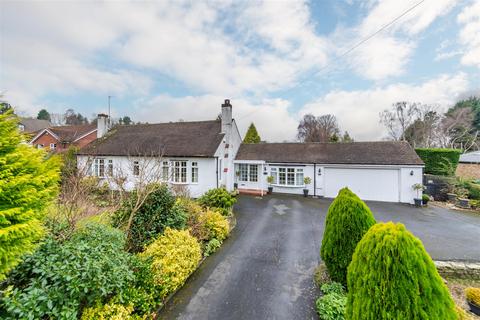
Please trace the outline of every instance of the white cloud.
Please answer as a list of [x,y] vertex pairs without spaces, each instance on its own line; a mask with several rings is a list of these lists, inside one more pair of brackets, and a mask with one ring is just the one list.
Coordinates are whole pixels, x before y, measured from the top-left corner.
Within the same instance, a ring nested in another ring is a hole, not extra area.
[[[391,26],[381,32],[363,44],[351,53],[349,61],[354,71],[364,78],[375,80],[380,80],[403,74],[407,65],[413,54],[418,41],[419,34],[430,26],[433,21],[449,12],[456,5],[456,0],[440,0],[436,1],[425,1],[397,21]],[[343,52],[361,40],[369,36],[392,21],[409,8],[419,2],[418,0],[399,1],[395,0],[369,1],[367,16],[355,27],[344,30],[338,30],[335,37],[344,43],[340,46],[339,53]]]
[[459,15],[457,19],[460,24],[462,24],[462,28],[460,32],[460,42],[465,46],[465,52],[461,59],[461,63],[465,65],[471,65],[476,66],[480,68],[480,2],[474,1],[472,5],[465,7]]
[[[294,140],[298,121],[293,117],[289,111],[290,105],[288,101],[281,99],[264,99],[258,102],[253,103],[247,100],[240,98],[232,98],[231,102],[233,106],[233,115],[243,137],[250,123],[254,122],[262,139],[270,141],[275,141]],[[135,120],[150,122],[150,123],[176,121],[181,120],[187,121],[208,120],[215,119],[220,112],[220,107],[225,97],[214,95],[210,95],[179,97],[174,97],[166,95],[159,95],[147,101],[139,101],[134,110],[136,115]]]
[[375,140],[386,137],[386,131],[378,121],[380,111],[387,109],[394,103],[398,101],[408,101],[439,105],[444,108],[448,107],[454,103],[460,94],[468,89],[468,80],[465,74],[462,73],[452,76],[443,75],[436,79],[431,80],[418,85],[403,84],[399,83],[367,90],[347,91],[340,90],[331,92],[313,102],[308,104],[301,110],[301,114],[311,113],[317,115],[332,113],[336,115],[342,130],[346,130],[357,140]]

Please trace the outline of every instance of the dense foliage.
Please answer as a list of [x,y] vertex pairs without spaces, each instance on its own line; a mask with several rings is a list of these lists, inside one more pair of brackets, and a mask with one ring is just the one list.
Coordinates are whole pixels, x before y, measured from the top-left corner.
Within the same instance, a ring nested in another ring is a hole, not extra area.
[[196,269],[202,257],[201,248],[197,240],[186,230],[177,230],[166,228],[163,235],[149,245],[141,255],[146,258],[152,258],[152,268],[155,284],[160,287],[160,296],[164,297],[173,292],[178,288],[182,286],[191,273]]
[[125,237],[121,231],[101,224],[89,224],[75,233],[70,240],[62,243],[49,239],[34,253],[26,258],[12,273],[8,280],[9,288],[3,293],[2,308],[6,313],[4,318],[15,318],[42,319],[46,318],[63,319],[77,319],[79,313],[83,307],[90,306],[103,302],[110,297],[117,294],[122,294],[128,283],[134,279],[133,273],[129,266],[130,255],[124,251]]
[[125,306],[118,304],[106,304],[106,305],[95,307],[87,308],[82,315],[81,320],[117,320],[132,319],[131,315],[133,311],[133,307],[131,305]]
[[229,231],[229,224],[225,217],[217,211],[209,210],[208,209],[199,217],[199,221],[205,230],[204,234],[205,234],[208,240],[216,239],[221,242],[228,237]]
[[233,206],[236,202],[236,198],[229,192],[224,188],[215,188],[217,189],[212,189],[208,191],[203,195],[199,199],[199,203],[205,207],[214,208],[218,208],[223,215],[229,215]]
[[480,306],[480,288],[468,287],[470,288],[466,288],[465,291],[466,299],[472,303],[478,306]]
[[328,269],[331,279],[346,285],[347,281],[347,269],[357,244],[370,227],[376,223],[372,213],[365,203],[358,198],[354,193],[347,188],[343,188],[339,193],[328,209],[325,228],[321,249],[321,257]]
[[252,123],[251,123],[244,138],[243,143],[260,143],[261,141],[261,139],[254,124]]
[[341,320],[345,319],[345,315],[347,298],[343,287],[341,283],[335,282],[330,283],[322,285],[321,290],[324,295],[316,300],[316,307],[318,315],[321,320]]
[[30,251],[34,248],[35,242],[42,236],[42,229],[40,221],[45,209],[53,200],[57,194],[60,164],[56,157],[46,158],[45,152],[34,148],[23,142],[24,138],[18,131],[18,121],[11,110],[0,114],[0,262],[0,280],[4,279],[6,273],[19,262],[19,258],[25,253]]
[[415,151],[425,164],[425,173],[429,174],[438,175],[448,176],[454,174],[458,163],[461,152],[461,150],[455,149],[429,148],[416,148]]
[[415,237],[401,224],[395,224],[391,222],[375,225],[369,230],[358,244],[351,263],[348,269],[348,285],[347,318],[352,319],[457,319],[454,303],[447,289],[437,271],[430,257],[426,252],[420,240]]
[[[145,246],[152,241],[159,235],[163,233],[164,229],[168,227],[176,229],[183,229],[186,225],[187,217],[186,213],[180,206],[176,205],[175,198],[167,185],[161,185],[157,190],[150,194],[138,211],[135,214],[129,232],[129,236],[127,240],[127,245],[130,251],[135,252],[141,252]],[[119,212],[115,216],[114,224],[118,226],[124,225],[130,214],[131,207],[136,200],[136,194],[132,193],[131,197]]]

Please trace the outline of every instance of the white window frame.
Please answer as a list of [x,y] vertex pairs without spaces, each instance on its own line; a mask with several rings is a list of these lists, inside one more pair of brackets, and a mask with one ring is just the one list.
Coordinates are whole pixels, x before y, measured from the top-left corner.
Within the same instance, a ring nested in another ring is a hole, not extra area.
[[139,161],[133,161],[133,163],[132,172],[133,176],[139,176],[140,174],[140,165]]
[[170,180],[170,175],[169,177],[170,169],[170,165],[169,161],[162,161],[162,181],[167,182]]
[[107,169],[106,171],[108,176],[112,177],[113,175],[114,168],[113,165],[113,161],[112,159],[108,159],[107,164]]
[[93,175],[100,178],[104,178],[105,176],[106,171],[105,168],[105,158],[95,158],[93,162]]
[[49,147],[51,151],[52,150],[56,150],[56,144],[54,143],[50,143]]
[[[253,164],[241,163],[239,164],[238,165],[238,169],[239,173],[238,180],[240,182],[258,182],[259,176],[259,165],[257,164]],[[254,171],[257,175],[252,175],[253,173]]]
[[172,173],[170,182],[176,184],[188,184],[188,161],[186,160],[172,160],[171,163]]
[[191,164],[191,176],[190,174],[191,179],[191,183],[194,184],[198,184],[199,182],[199,173],[198,162],[196,161],[192,161]]
[[[270,167],[270,174],[273,178],[273,182],[272,185],[283,187],[305,187],[304,181],[305,171],[303,167],[290,167],[276,166],[274,167]],[[279,180],[284,180],[283,183]]]

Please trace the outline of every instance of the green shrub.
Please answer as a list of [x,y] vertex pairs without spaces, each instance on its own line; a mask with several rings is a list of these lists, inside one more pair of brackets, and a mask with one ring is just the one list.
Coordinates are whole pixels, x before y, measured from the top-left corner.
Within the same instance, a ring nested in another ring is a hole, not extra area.
[[432,148],[416,148],[415,151],[425,164],[425,173],[430,174],[447,176],[454,175],[459,159],[462,150],[454,149]]
[[331,293],[323,296],[317,299],[316,304],[316,309],[320,319],[323,320],[341,320],[345,319],[345,317],[347,298],[344,293]]
[[18,132],[18,121],[11,111],[0,113],[0,281],[4,279],[6,274],[19,262],[22,255],[31,251],[35,248],[36,242],[43,236],[43,229],[40,222],[43,217],[45,208],[51,204],[57,195],[60,166],[60,161],[56,156],[48,158],[45,152],[32,147],[24,142],[24,137]]
[[430,201],[430,196],[426,194],[422,194],[422,200],[424,204],[429,201]]
[[207,242],[206,246],[205,244],[204,252],[204,256],[207,257],[214,253],[221,247],[222,244],[223,243],[215,238],[214,238]]
[[333,282],[324,284],[321,286],[321,290],[325,295],[333,293],[341,294],[345,294],[345,290],[342,284],[337,282]]
[[364,202],[362,201],[347,188],[343,188],[330,206],[327,213],[325,229],[322,241],[321,252],[321,257],[328,269],[330,278],[335,281],[346,285],[347,269],[357,244],[370,227],[375,224],[375,220],[370,210]]
[[133,306],[125,306],[118,304],[107,304],[102,306],[97,307],[93,307],[85,309],[82,315],[81,320],[118,320],[131,319],[131,315],[133,311]]
[[146,258],[152,258],[152,269],[154,276],[154,283],[160,287],[160,295],[162,298],[173,292],[178,288],[182,286],[191,273],[196,269],[202,257],[200,245],[196,239],[186,230],[174,230],[166,227],[164,234],[152,243],[146,247],[145,251],[140,255]]
[[179,198],[177,201],[177,205],[181,207],[187,214],[187,226],[190,231],[190,233],[200,241],[208,241],[208,231],[204,226],[203,222],[205,221],[199,218],[205,213],[205,209],[200,206],[197,202],[191,199],[183,198]]
[[[135,214],[129,232],[129,236],[127,240],[127,246],[130,251],[135,252],[139,252],[143,250],[145,246],[153,241],[168,227],[176,229],[181,229],[185,228],[187,219],[187,214],[180,206],[176,204],[175,198],[169,189],[167,185],[160,185],[158,189],[150,194],[138,211]],[[113,222],[117,226],[125,226],[130,215],[130,211],[136,199],[136,195],[134,192],[130,198],[116,215]]]
[[207,240],[217,239],[221,242],[228,237],[229,233],[229,224],[227,220],[223,215],[218,212],[207,209],[204,213],[200,215],[199,220],[200,223],[205,230],[205,235],[207,236]]
[[22,263],[12,272],[8,280],[9,287],[4,291],[2,302],[3,308],[7,313],[6,318],[53,319],[77,319],[78,313],[82,307],[95,305],[104,302],[113,295],[122,293],[126,286],[133,278],[133,273],[129,267],[130,256],[123,249],[125,241],[123,233],[119,230],[101,225],[87,225],[73,235],[71,239],[62,243],[49,239],[34,253],[26,257]]
[[457,178],[453,184],[453,192],[458,195],[462,197],[467,197],[470,199],[476,200],[480,200],[480,185],[472,180],[470,179]]
[[223,215],[229,215],[232,207],[236,203],[236,198],[224,188],[215,188],[217,189],[212,189],[208,191],[203,195],[199,199],[199,203],[203,206],[212,208],[216,208],[220,209]]
[[125,289],[122,293],[113,298],[112,302],[115,303],[125,305],[131,305],[134,309],[133,311],[135,315],[151,315],[151,313],[156,311],[160,307],[162,301],[158,298],[160,297],[161,289],[155,282],[154,275],[151,266],[152,262],[152,258],[143,258],[138,255],[132,257],[130,267],[134,273],[134,278],[130,281]]
[[437,271],[430,257],[425,250],[420,240],[416,238],[401,224],[395,224],[391,222],[375,225],[369,230],[358,244],[351,263],[348,269],[348,288],[347,319],[456,319],[455,304]]

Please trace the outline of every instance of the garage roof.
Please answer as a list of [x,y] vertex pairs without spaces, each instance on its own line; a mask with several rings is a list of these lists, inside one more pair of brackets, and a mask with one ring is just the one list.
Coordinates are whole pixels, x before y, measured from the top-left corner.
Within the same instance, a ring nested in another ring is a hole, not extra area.
[[363,142],[341,143],[274,143],[242,144],[236,156],[236,160],[261,160],[269,162],[292,163],[344,164],[386,165],[424,165],[423,161],[420,159],[412,147],[406,142],[382,141],[380,142]]

